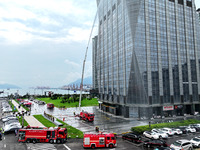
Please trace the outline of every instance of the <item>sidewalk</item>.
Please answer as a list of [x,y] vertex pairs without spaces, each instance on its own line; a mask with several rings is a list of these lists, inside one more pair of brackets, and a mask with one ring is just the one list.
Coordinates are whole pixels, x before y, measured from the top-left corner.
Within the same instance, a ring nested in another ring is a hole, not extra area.
[[30,126],[39,127],[45,127],[42,123],[37,120],[34,116],[24,116],[24,118],[26,121]]
[[[46,127],[41,123],[33,116],[26,116],[25,114],[24,118],[29,125],[32,126],[37,127],[35,126],[42,127]],[[20,113],[23,111],[26,112],[26,111],[21,105],[20,109],[18,108],[19,104],[14,100],[12,100],[12,102],[13,104]]]
[[21,113],[22,111],[26,112],[26,110],[21,106],[19,110],[18,106],[19,108],[19,104],[14,100],[11,101],[18,111]]

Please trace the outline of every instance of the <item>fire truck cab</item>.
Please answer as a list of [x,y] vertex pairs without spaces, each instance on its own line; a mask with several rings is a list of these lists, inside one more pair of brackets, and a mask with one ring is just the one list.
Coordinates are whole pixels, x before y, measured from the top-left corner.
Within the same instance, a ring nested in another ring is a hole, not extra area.
[[80,116],[79,114],[80,119],[90,122],[93,122],[94,120],[94,116],[96,116],[92,113],[89,113],[85,111],[80,112]]
[[54,104],[50,103],[48,103],[47,106],[48,109],[50,109],[54,108]]
[[29,127],[29,128],[20,129],[19,131],[18,142],[28,142],[26,143],[34,142],[32,143],[41,142],[58,143],[62,143],[66,141],[67,139],[67,129],[65,128],[59,128],[61,127],[55,128],[42,128],[32,127],[34,128]]
[[116,139],[113,133],[91,133],[87,134],[84,134],[83,147],[86,148],[90,148],[103,147],[107,147],[112,148],[117,146],[116,141]]

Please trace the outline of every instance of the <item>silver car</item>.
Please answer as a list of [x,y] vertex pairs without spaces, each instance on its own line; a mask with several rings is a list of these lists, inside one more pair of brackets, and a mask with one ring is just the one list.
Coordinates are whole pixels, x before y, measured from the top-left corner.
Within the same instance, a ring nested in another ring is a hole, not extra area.
[[179,140],[170,145],[170,149],[171,148],[175,150],[181,150],[179,149],[188,150],[192,150],[193,148],[193,147],[192,143],[188,140],[182,139],[184,140]]

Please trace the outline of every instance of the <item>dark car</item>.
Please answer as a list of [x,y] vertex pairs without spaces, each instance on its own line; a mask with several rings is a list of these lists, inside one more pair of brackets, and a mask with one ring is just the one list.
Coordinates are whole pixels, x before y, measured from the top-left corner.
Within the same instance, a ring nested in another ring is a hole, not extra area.
[[173,150],[171,148],[167,147],[158,147],[153,150]]
[[143,146],[146,147],[167,147],[168,146],[166,142],[162,140],[154,139],[152,140],[150,140],[144,141]]
[[198,131],[200,131],[200,127],[199,126],[195,124],[192,124],[188,126],[196,129],[196,131],[200,132]]
[[183,134],[187,134],[187,129],[186,131],[187,126],[181,126],[176,129],[180,129],[183,133]]
[[141,136],[137,134],[133,133],[128,133],[123,135],[122,136],[123,141],[124,140],[128,140],[132,142],[138,143],[141,142]]

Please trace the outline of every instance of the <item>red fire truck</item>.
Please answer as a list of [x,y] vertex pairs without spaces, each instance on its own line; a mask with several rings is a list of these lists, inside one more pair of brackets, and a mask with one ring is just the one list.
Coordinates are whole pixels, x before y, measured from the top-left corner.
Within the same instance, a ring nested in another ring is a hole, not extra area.
[[54,108],[54,104],[50,103],[48,103],[47,106],[48,109],[50,109]]
[[83,147],[85,148],[89,148],[104,147],[108,147],[112,148],[117,146],[116,141],[115,135],[112,133],[91,133],[87,134],[84,134]]
[[31,128],[21,129],[20,128],[19,133],[18,140],[20,142],[26,142],[28,143],[33,142],[35,144],[37,142],[41,142],[58,143],[62,143],[66,141],[67,139],[67,129],[65,128],[59,128],[61,127],[55,128],[37,128],[33,128],[29,127]]
[[94,120],[94,116],[96,116],[92,113],[89,113],[85,111],[80,112],[80,116],[79,114],[80,119],[84,120],[90,122],[88,121],[93,122]]

